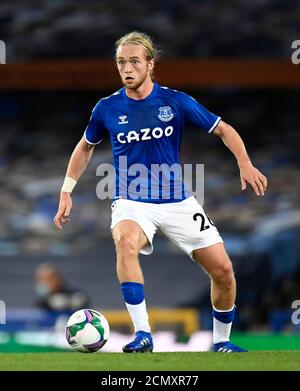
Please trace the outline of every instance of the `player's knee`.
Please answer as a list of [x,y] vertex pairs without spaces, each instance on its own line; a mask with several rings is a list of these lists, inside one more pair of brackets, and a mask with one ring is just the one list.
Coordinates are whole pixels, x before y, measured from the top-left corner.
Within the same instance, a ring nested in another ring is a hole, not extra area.
[[134,255],[138,253],[138,241],[133,237],[129,235],[122,235],[117,239],[116,244],[117,252],[120,258],[121,257],[128,257],[132,255]]
[[234,274],[232,265],[230,262],[226,262],[218,267],[216,270],[211,273],[211,276],[214,281],[219,284],[230,286],[234,283]]

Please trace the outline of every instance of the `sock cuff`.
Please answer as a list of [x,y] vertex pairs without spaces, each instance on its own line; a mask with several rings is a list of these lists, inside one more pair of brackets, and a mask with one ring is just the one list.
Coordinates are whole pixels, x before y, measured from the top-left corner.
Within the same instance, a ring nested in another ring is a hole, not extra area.
[[235,306],[232,306],[234,307],[230,310],[221,311],[216,309],[213,306],[212,314],[214,318],[223,323],[232,323],[234,319],[235,311]]
[[213,310],[217,312],[230,312],[234,310],[235,310],[236,306],[235,303],[232,308],[228,310],[220,310],[215,307],[212,305]]
[[136,305],[141,303],[144,299],[144,285],[139,283],[133,282],[125,282],[121,284],[121,290],[124,301],[128,304]]

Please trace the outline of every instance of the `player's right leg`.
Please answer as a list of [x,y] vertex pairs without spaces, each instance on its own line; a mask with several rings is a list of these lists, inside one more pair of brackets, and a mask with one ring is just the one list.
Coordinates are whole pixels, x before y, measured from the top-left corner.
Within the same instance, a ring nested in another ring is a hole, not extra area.
[[117,275],[120,283],[127,281],[132,281],[144,284],[143,274],[139,263],[138,256],[139,251],[148,244],[148,239],[140,227],[135,221],[129,220],[122,220],[114,227],[112,233],[116,251],[117,259]]
[[148,239],[144,232],[137,222],[130,220],[122,220],[115,225],[112,230],[113,239],[114,239],[117,257],[117,274],[121,287],[121,291],[128,311],[134,324],[135,334],[135,339],[130,343],[123,347],[124,353],[139,352],[151,352],[153,349],[153,344],[144,295],[144,280],[138,257],[138,252],[149,243]]

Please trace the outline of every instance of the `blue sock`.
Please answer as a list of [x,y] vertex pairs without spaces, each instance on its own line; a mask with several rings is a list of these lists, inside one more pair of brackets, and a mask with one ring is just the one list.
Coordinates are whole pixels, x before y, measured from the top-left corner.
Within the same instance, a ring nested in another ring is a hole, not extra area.
[[232,323],[234,318],[235,310],[235,306],[230,310],[224,311],[213,308],[212,312],[213,318],[213,343],[216,344],[216,343],[229,341]]
[[139,283],[133,282],[125,282],[121,284],[121,290],[124,301],[129,304],[140,304],[144,299],[144,285]]
[[125,282],[121,284],[121,289],[122,295],[126,305],[128,311],[131,317],[134,327],[135,332],[144,331],[142,332],[150,333],[151,331],[149,323],[148,316],[146,308],[146,303],[144,297],[144,285],[139,283],[133,282]]
[[237,307],[233,306],[235,307],[231,310],[227,311],[220,311],[213,309],[212,312],[213,317],[219,321],[223,323],[229,323],[233,322],[235,313],[235,308]]

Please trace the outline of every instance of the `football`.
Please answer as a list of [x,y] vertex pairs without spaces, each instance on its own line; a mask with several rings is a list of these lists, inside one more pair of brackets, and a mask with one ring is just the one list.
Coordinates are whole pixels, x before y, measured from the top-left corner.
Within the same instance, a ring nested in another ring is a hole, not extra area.
[[91,353],[100,350],[108,340],[110,330],[108,322],[104,315],[99,312],[92,309],[82,309],[73,313],[68,320],[66,326],[66,338],[69,344],[74,350],[85,353]]

